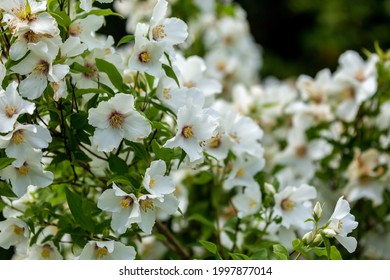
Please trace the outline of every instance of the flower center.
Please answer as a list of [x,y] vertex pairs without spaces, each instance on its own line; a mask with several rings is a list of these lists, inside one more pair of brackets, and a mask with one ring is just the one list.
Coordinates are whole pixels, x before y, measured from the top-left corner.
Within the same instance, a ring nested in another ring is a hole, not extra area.
[[17,235],[19,235],[23,233],[24,232],[24,228],[20,227],[16,225],[14,225],[14,227],[13,232]]
[[144,51],[140,53],[138,57],[139,61],[142,63],[146,63],[150,62],[151,58],[151,54],[149,52],[145,51]]
[[363,70],[361,69],[360,69],[356,72],[355,76],[356,80],[360,81],[358,82],[363,82],[366,78]]
[[229,134],[233,141],[238,144],[240,143],[240,140],[236,132],[231,133]]
[[95,251],[95,252],[97,259],[102,259],[106,256],[108,255],[108,249],[106,247],[102,247],[102,248],[96,246]]
[[19,144],[23,143],[25,139],[23,135],[22,131],[18,130],[19,131],[16,131],[13,135],[11,140],[16,144],[18,145]]
[[83,30],[83,29],[80,23],[75,23],[77,24],[73,24],[69,26],[69,35],[73,36],[77,36],[80,35]]
[[154,207],[153,200],[149,198],[147,198],[145,199],[140,201],[140,205],[141,209],[145,212],[150,209],[150,210],[154,209]]
[[185,137],[183,138],[185,138],[189,139],[193,137],[193,130],[191,126],[187,126],[183,127],[181,134]]
[[49,63],[43,60],[42,60],[35,66],[34,71],[38,72],[39,74],[47,76],[48,75],[50,66]]
[[170,100],[172,97],[170,93],[170,89],[168,88],[164,88],[163,91],[163,95],[164,99]]
[[187,88],[192,88],[196,86],[196,84],[192,81],[188,81],[184,83],[183,86]]
[[341,92],[341,98],[344,100],[355,99],[356,93],[355,89],[351,86],[348,87]]
[[243,168],[239,168],[236,173],[236,177],[239,177],[237,178],[245,176],[245,170]]
[[340,220],[338,223],[338,230],[341,230],[343,226],[343,222]]
[[213,137],[209,143],[209,147],[211,148],[215,148],[215,149],[220,147],[222,143],[221,139],[219,138],[221,137]]
[[153,28],[152,35],[153,35],[153,39],[156,41],[157,41],[166,37],[166,32],[165,34],[164,26],[160,24]]
[[5,108],[5,113],[8,118],[12,118],[13,116],[16,112],[16,108],[14,106],[6,105]]
[[114,112],[110,115],[109,120],[110,126],[113,128],[118,129],[122,128],[124,124],[125,120],[125,119],[124,115],[118,112]]
[[27,163],[25,163],[19,168],[17,168],[17,170],[18,174],[22,176],[26,176],[29,172],[29,168]]
[[285,211],[292,211],[295,205],[295,203],[289,199],[288,198],[281,200],[281,208]]
[[155,179],[151,178],[149,184],[149,185],[152,189],[154,187],[156,182],[155,183]]
[[371,181],[371,177],[368,175],[364,174],[360,176],[359,175],[358,181],[359,179],[359,183],[363,184],[361,185],[366,185],[370,183]]
[[123,198],[122,199],[120,202],[121,208],[125,209],[129,207],[133,204],[133,199],[131,197],[127,196]]
[[51,253],[51,249],[50,245],[47,244],[43,246],[41,253],[42,258],[47,260],[48,259],[50,258]]
[[39,39],[40,36],[36,34],[30,30],[31,31],[28,31],[23,35],[27,42],[32,43],[36,43],[40,40]]
[[257,205],[257,201],[256,200],[252,200],[250,201],[248,206],[250,207],[248,208],[252,208]]
[[306,156],[307,152],[307,150],[306,146],[302,146],[304,145],[300,146],[299,146],[295,148],[295,153],[298,157],[302,157]]

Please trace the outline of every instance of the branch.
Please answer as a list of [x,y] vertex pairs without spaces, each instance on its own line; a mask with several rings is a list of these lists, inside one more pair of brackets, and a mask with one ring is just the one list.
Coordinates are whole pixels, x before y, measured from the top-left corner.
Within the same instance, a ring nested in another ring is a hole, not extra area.
[[185,251],[183,247],[170,231],[162,222],[157,220],[156,222],[156,226],[157,230],[167,238],[167,246],[181,257],[182,259],[189,260],[190,258],[189,254]]

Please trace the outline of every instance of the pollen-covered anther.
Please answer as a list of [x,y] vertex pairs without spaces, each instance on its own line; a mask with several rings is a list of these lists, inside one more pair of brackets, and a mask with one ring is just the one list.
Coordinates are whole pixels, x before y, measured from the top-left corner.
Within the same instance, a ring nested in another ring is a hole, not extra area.
[[17,144],[17,145],[22,143],[26,140],[25,139],[23,135],[22,131],[19,130],[17,131],[13,134],[12,139],[11,139],[13,143]]
[[125,209],[129,207],[133,204],[133,199],[131,197],[127,196],[123,198],[122,198],[120,202],[121,208]]
[[151,178],[149,184],[149,185],[152,189],[154,187],[156,182],[155,179]]
[[140,61],[142,63],[147,63],[151,61],[151,55],[148,51],[144,51],[142,52],[138,55],[139,62]]
[[169,100],[173,97],[172,96],[170,93],[170,89],[168,88],[164,88],[163,91],[163,95],[164,99]]
[[5,108],[5,113],[8,118],[12,118],[13,116],[16,112],[16,108],[13,106],[6,105]]
[[42,75],[47,75],[49,72],[50,65],[49,64],[47,61],[42,60],[35,66],[34,71],[35,71]]
[[191,126],[184,126],[181,133],[184,137],[185,138],[189,139],[193,137],[193,130]]
[[340,220],[338,223],[338,230],[341,230],[343,226],[343,222]]
[[105,247],[100,247],[96,246],[95,248],[95,252],[97,259],[102,259],[106,256],[108,255],[108,249]]
[[150,210],[154,209],[154,207],[153,200],[148,198],[145,199],[140,201],[140,205],[141,209],[145,212],[148,210]]
[[83,30],[83,29],[80,23],[75,23],[77,24],[72,24],[69,28],[69,35],[73,36],[77,36],[81,34]]
[[21,167],[17,168],[17,170],[18,174],[22,176],[26,176],[29,172],[29,168],[27,163],[24,163]]
[[361,69],[360,69],[356,72],[355,76],[356,80],[360,81],[358,82],[362,82],[366,79],[364,71]]
[[221,139],[219,138],[221,137],[213,137],[209,143],[209,147],[211,148],[215,148],[215,149],[220,147],[222,143]]
[[164,26],[160,24],[153,28],[152,32],[153,38],[156,42],[157,41],[166,37],[166,35],[165,31]]
[[47,244],[43,246],[41,253],[42,258],[45,259],[49,259],[51,254],[51,250],[52,250],[50,245]]
[[252,200],[250,201],[248,206],[250,207],[248,208],[252,208],[255,207],[258,203],[256,200]]
[[282,200],[280,205],[283,210],[286,211],[292,211],[295,205],[294,201],[291,201],[291,200],[287,198]]
[[39,42],[40,36],[36,34],[30,30],[31,31],[27,31],[23,36],[26,40],[27,42],[31,43],[35,43]]
[[239,168],[236,173],[236,177],[239,177],[237,178],[245,176],[245,170],[243,168]]
[[295,148],[295,153],[298,157],[302,157],[306,156],[307,152],[307,147],[302,145],[303,146],[299,146]]
[[111,127],[115,129],[118,129],[123,127],[125,120],[125,119],[124,115],[116,111],[109,116],[109,120],[108,120]]
[[23,233],[24,232],[24,228],[22,227],[20,227],[16,225],[14,225],[14,227],[13,232],[17,235],[19,235]]

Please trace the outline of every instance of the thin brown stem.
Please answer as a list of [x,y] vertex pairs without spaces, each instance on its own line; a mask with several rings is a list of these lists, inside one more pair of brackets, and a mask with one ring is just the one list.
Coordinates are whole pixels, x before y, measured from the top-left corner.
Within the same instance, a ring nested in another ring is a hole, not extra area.
[[156,226],[157,230],[167,238],[167,242],[166,245],[183,259],[188,260],[190,259],[188,252],[184,250],[184,248],[170,231],[162,222],[157,220],[156,222]]

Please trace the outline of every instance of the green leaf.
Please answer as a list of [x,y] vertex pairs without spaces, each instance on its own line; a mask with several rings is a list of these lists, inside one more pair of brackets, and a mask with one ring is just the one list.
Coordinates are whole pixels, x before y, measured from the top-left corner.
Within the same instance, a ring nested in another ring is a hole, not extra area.
[[210,252],[215,255],[216,253],[217,255],[217,248],[216,244],[213,243],[208,241],[206,241],[202,240],[198,242],[204,247],[204,248]]
[[102,59],[97,58],[95,59],[96,63],[96,68],[97,66],[98,70],[107,74],[109,78],[112,83],[118,90],[123,91],[123,78],[122,76],[116,67],[111,63],[107,61]]
[[130,43],[128,42],[134,41],[135,37],[134,35],[126,35],[122,37],[118,43],[117,46],[118,47],[123,44]]
[[72,128],[77,129],[81,129],[85,127],[88,123],[88,113],[86,112],[80,112],[78,113],[74,113],[70,116],[71,126]]
[[90,15],[105,16],[116,16],[122,18],[124,17],[120,14],[114,12],[110,9],[94,9],[86,13],[84,13],[76,17],[75,19],[80,19],[85,18]]
[[92,211],[97,209],[95,205],[91,202],[84,199],[79,195],[66,188],[65,190],[66,194],[67,201],[71,212],[76,222],[81,227],[86,230],[90,232],[94,232],[94,222],[92,218],[92,213],[98,211]]
[[180,84],[178,79],[173,69],[169,65],[163,64],[162,65],[162,66],[164,70],[166,75],[174,80],[178,86],[179,88],[180,86]]
[[1,170],[12,164],[12,162],[13,162],[17,159],[13,158],[0,158],[0,170]]
[[155,154],[157,158],[165,161],[168,162],[172,160],[174,156],[174,153],[172,149],[161,147],[157,141],[155,140],[153,140],[151,145],[152,147],[152,149]]
[[288,260],[289,258],[289,254],[287,249],[283,246],[279,244],[275,244],[274,246],[273,244],[273,251],[277,260]]
[[330,255],[330,259],[333,260],[342,260],[342,257],[338,249],[333,245],[332,247],[331,245]]
[[70,65],[70,71],[74,73],[90,73],[92,70],[88,67],[84,66],[77,62],[75,62]]
[[234,260],[249,260],[249,257],[247,255],[239,253],[229,253],[229,256]]
[[264,260],[269,259],[268,254],[268,252],[266,248],[261,248],[261,249],[253,253],[253,255],[249,258],[252,260]]
[[213,229],[215,229],[215,227],[214,223],[209,220],[202,215],[200,214],[193,214],[187,219],[189,222],[192,221],[196,221],[204,225]]
[[66,12],[62,11],[49,11],[50,15],[55,19],[58,24],[66,29],[71,25],[71,20],[69,16],[68,16]]
[[114,154],[111,154],[109,157],[109,167],[113,172],[118,174],[121,175],[125,174],[128,172],[129,168],[126,162],[125,161]]
[[17,196],[12,190],[11,186],[8,184],[4,182],[0,181],[0,196],[11,197],[17,197]]
[[142,143],[137,143],[129,141],[126,141],[126,144],[131,147],[135,154],[135,158],[136,157],[142,160],[147,159],[149,158],[149,154],[146,149],[145,145]]

